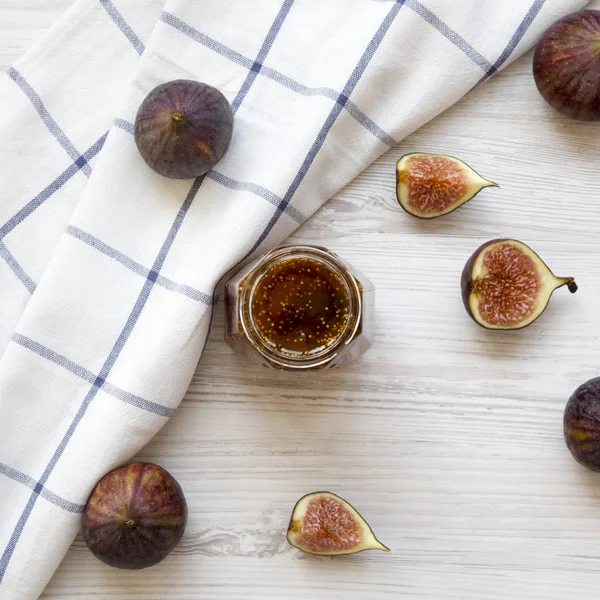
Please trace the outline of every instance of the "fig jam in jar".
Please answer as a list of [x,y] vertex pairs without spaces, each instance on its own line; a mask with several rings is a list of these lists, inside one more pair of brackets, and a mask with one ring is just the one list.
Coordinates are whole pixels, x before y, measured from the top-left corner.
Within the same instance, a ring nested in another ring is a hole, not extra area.
[[245,268],[226,283],[226,341],[237,352],[259,363],[272,368],[292,370],[324,369],[348,362],[362,355],[372,344],[369,328],[374,298],[374,288],[369,280],[327,249],[310,246],[292,246],[275,249]]

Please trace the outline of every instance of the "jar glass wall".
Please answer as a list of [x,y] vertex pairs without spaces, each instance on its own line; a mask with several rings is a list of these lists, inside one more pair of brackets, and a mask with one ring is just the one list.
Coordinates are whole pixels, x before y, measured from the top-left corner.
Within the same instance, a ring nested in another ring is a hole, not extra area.
[[225,341],[237,352],[258,363],[271,368],[290,370],[311,370],[328,368],[346,363],[359,357],[372,345],[372,320],[374,305],[374,286],[364,275],[327,249],[313,246],[287,246],[273,250],[244,268],[225,284],[226,321]]

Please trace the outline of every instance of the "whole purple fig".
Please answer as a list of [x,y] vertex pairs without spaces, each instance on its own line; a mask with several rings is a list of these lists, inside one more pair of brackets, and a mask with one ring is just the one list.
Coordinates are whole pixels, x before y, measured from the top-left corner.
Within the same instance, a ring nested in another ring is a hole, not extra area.
[[83,539],[94,555],[108,565],[123,569],[141,569],[155,565],[164,559],[179,542],[184,532],[187,519],[187,505],[181,488],[175,479],[164,469],[154,464],[137,462],[117,469],[109,473],[100,480],[92,492],[83,514]]
[[571,14],[559,20],[545,32],[536,49],[533,61],[533,71],[536,84],[544,99],[559,112],[571,118],[588,121],[600,120],[600,10],[583,10]]
[[567,446],[575,459],[582,465],[593,471],[600,471],[600,376],[588,381],[580,386],[573,394],[569,400],[564,413],[564,435]]
[[190,179],[203,175],[213,168],[226,152],[231,140],[233,128],[233,114],[229,102],[219,90],[207,84],[188,80],[175,80],[155,87],[146,98],[141,105],[137,114],[134,131],[136,144],[142,157],[151,168],[163,176],[176,179]]

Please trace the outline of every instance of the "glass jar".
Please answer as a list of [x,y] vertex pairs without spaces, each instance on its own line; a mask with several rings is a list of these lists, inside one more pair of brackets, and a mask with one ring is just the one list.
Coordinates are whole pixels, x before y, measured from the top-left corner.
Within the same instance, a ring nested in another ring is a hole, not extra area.
[[238,353],[269,368],[288,370],[312,370],[329,368],[350,362],[364,354],[373,343],[372,326],[374,303],[374,286],[365,276],[326,248],[311,246],[288,246],[275,249],[248,265],[225,283],[226,324],[225,341]]

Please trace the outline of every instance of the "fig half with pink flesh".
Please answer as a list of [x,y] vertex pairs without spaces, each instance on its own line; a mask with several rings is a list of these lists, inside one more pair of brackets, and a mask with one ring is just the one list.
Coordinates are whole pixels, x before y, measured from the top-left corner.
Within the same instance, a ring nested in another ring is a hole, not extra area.
[[412,153],[404,156],[397,162],[397,199],[402,208],[411,215],[425,219],[435,218],[452,212],[473,198],[483,189],[489,187],[499,187],[496,183],[486,180],[465,163],[454,157],[436,154]]
[[287,540],[293,546],[307,553],[328,556],[352,554],[367,550],[379,550],[390,552],[388,548],[378,541],[370,527],[364,519],[350,504],[340,497],[330,492],[315,492],[302,497],[294,507],[287,534]]
[[487,242],[477,249],[465,265],[462,276],[462,294],[465,307],[470,316],[480,325],[486,328],[510,330],[523,328],[529,325],[543,313],[554,291],[566,285],[571,293],[577,292],[577,285],[572,277],[562,278],[556,277],[537,254],[529,247],[520,241],[509,239],[498,239]]

